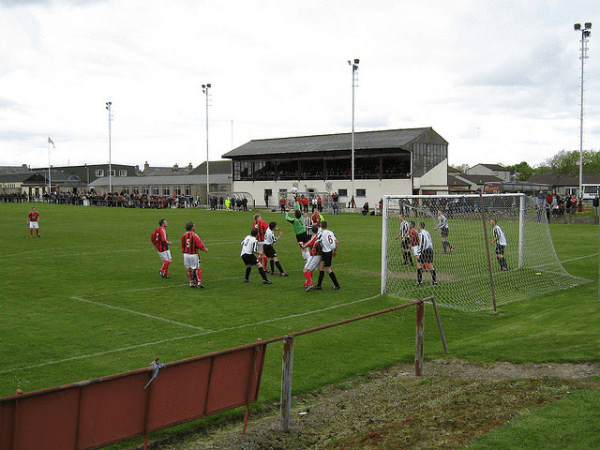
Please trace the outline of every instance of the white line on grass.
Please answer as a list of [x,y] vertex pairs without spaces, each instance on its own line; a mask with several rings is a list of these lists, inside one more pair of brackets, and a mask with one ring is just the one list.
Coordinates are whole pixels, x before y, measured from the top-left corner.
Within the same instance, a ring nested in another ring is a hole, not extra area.
[[[320,309],[291,315],[283,317],[270,319],[217,330],[205,330],[199,333],[191,335],[178,337],[151,342],[115,349],[84,355],[76,356],[64,359],[46,362],[29,366],[2,370],[0,370],[0,374],[5,374],[23,370],[27,370],[79,360],[90,358],[103,356],[114,353],[130,351],[139,348],[148,347],[186,339],[192,339],[197,337],[240,329],[294,318],[316,314],[330,310],[365,302],[381,297],[380,295],[370,297],[356,300],[351,302],[335,305]],[[70,297],[73,299],[96,304],[96,303],[74,297]],[[123,310],[123,308],[113,307],[108,305],[98,304],[99,305]],[[130,311],[136,313],[135,311]]]
[[116,310],[124,312],[131,314],[137,315],[156,320],[167,322],[176,325],[189,328],[200,331],[205,332],[211,331],[206,329],[188,324],[175,321],[161,317],[155,316],[148,314],[125,308],[110,305],[85,299],[78,297],[70,297],[70,299],[85,303]]
[[562,265],[564,263],[569,263],[575,261],[596,257],[598,256],[598,253],[594,253],[596,254],[593,254],[585,256],[563,260],[560,261]]

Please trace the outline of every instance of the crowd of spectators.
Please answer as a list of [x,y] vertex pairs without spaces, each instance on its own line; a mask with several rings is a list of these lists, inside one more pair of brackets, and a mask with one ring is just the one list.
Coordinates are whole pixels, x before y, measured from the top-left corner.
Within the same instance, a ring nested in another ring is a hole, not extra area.
[[[294,180],[302,179],[309,180],[338,180],[351,178],[351,165],[350,160],[344,159],[327,160],[324,165],[323,160],[282,161],[277,163],[267,162],[261,167],[253,172],[248,166],[240,170],[239,180],[245,181]],[[394,158],[384,158],[380,165],[380,159],[358,158],[355,162],[355,179],[377,179],[410,178],[410,162]]]
[[55,204],[65,204],[87,206],[123,207],[136,208],[152,208],[195,207],[201,204],[200,200],[189,196],[178,196],[174,195],[166,196],[150,196],[142,194],[128,194],[121,193],[99,194],[93,191],[83,192],[75,192],[66,191],[60,192],[45,193],[41,198],[37,197],[30,197],[25,193],[6,193],[0,194],[0,203],[7,203],[41,202]]

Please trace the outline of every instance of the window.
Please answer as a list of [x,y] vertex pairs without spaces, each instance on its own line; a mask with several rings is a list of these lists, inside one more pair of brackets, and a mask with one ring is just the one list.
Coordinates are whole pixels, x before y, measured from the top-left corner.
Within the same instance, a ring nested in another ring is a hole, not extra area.
[[170,187],[168,186],[164,186],[163,189],[163,195],[167,195],[166,196],[170,195]]
[[264,195],[267,196],[272,197],[272,189],[265,189],[264,191]]
[[138,195],[139,193],[139,188],[138,186],[134,186],[133,188],[132,186],[132,193]]
[[112,170],[110,171],[111,177],[115,177],[116,175],[116,170]]
[[338,196],[341,197],[347,197],[348,195],[347,189],[338,189]]
[[119,176],[124,177],[128,176],[127,175],[127,170],[119,170]]
[[366,197],[366,189],[356,189],[356,196],[359,197]]
[[101,169],[97,169],[95,172],[95,176],[98,177],[104,177],[104,170]]
[[186,187],[185,185],[185,195],[187,196],[191,196],[191,192],[192,190],[191,185],[187,185]]
[[181,186],[175,186],[174,190],[174,194],[178,196],[181,196]]
[[152,186],[152,195],[157,196],[159,195],[159,187],[157,186]]
[[129,187],[125,186],[124,188],[123,186],[122,193],[125,195],[129,195]]
[[147,196],[149,193],[149,188],[148,186],[144,186],[143,189],[143,195]]

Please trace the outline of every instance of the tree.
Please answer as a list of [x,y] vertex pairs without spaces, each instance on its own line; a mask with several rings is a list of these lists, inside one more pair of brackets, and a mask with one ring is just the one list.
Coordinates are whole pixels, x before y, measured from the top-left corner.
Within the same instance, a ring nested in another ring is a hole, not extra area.
[[523,162],[513,165],[507,166],[507,170],[508,169],[516,175],[516,181],[527,181],[534,173],[534,169],[525,161],[521,161]]

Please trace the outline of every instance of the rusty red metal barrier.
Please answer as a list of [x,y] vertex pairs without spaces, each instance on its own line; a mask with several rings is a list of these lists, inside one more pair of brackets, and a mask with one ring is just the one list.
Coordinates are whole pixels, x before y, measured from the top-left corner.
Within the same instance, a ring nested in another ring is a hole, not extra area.
[[151,368],[138,370],[54,388],[7,397],[0,400],[0,450],[51,449],[93,449],[152,432],[164,428],[257,401],[267,342],[258,343],[166,364],[154,381],[147,386],[152,372]]

